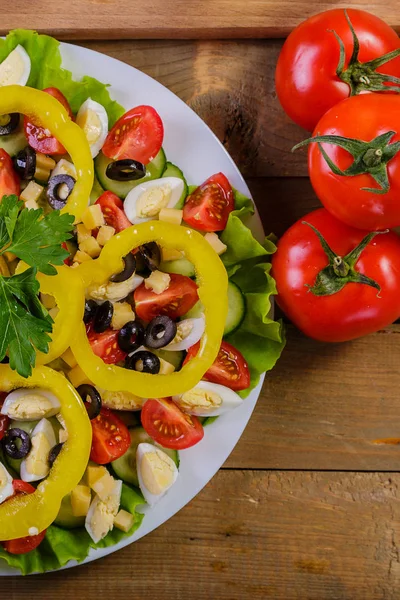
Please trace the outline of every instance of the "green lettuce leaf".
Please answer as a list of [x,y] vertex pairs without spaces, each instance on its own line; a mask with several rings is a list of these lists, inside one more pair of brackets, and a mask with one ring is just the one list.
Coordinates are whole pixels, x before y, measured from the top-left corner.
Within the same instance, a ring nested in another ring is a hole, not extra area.
[[68,530],[52,524],[47,530],[46,537],[37,549],[23,555],[14,555],[7,553],[0,545],[0,558],[6,561],[8,565],[20,570],[23,575],[34,573],[41,573],[51,570],[58,569],[72,560],[82,562],[88,555],[91,548],[103,548],[115,545],[125,538],[131,536],[139,527],[143,519],[144,515],[136,512],[137,506],[145,503],[140,493],[123,482],[121,500],[121,507],[135,516],[134,524],[129,532],[125,533],[115,528],[101,541],[97,544],[94,543],[84,528]]
[[61,67],[62,59],[59,47],[59,42],[55,39],[46,35],[42,35],[30,30],[16,29],[9,33],[5,39],[0,39],[0,61],[1,63],[17,45],[23,46],[31,58],[31,70],[27,85],[41,90],[50,87],[57,87],[66,97],[74,114],[78,111],[82,103],[89,97],[103,105],[107,112],[109,119],[110,128],[125,111],[123,107],[111,98],[107,90],[108,86],[89,76],[85,76],[79,81],[73,80],[71,72]]

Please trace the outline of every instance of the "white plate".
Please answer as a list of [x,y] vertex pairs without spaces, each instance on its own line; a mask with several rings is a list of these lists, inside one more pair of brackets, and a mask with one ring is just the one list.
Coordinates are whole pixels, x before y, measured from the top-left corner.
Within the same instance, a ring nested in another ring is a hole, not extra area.
[[[179,166],[183,171],[189,184],[199,184],[213,174],[221,170],[226,175],[233,186],[250,197],[250,192],[237,167],[222,145],[204,122],[182,101],[165,87],[145,74],[122,62],[94,51],[65,43],[61,45],[64,67],[72,71],[76,79],[87,74],[111,85],[110,95],[128,109],[141,104],[148,104],[154,106],[162,118],[165,130],[164,147],[168,159]],[[153,508],[144,508],[145,517],[141,526],[135,534],[112,547],[91,551],[88,557],[82,564],[108,555],[141,538],[169,519],[198,494],[201,490],[218,471],[234,448],[250,418],[258,398],[263,380],[263,376],[260,383],[238,409],[224,415],[211,425],[206,427],[204,439],[193,448],[180,452],[180,472],[177,482],[164,498]],[[252,230],[259,239],[263,238],[262,226],[259,218],[256,214],[251,221]],[[0,575],[20,574],[16,570],[9,568],[0,560]],[[72,560],[65,568],[75,567],[78,563]]]

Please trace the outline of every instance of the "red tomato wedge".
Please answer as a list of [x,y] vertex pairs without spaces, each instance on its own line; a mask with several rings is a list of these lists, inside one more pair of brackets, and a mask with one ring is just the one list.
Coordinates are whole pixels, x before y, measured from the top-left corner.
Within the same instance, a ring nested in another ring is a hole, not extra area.
[[173,319],[183,316],[195,305],[198,299],[197,284],[188,277],[177,274],[170,274],[170,283],[167,289],[159,294],[157,294],[150,289],[147,289],[144,282],[134,291],[134,295],[135,309],[137,316],[145,321],[150,321],[155,317],[161,315],[166,315]]
[[[46,534],[46,530],[36,535],[19,538],[2,542],[1,543],[4,548],[8,553],[17,555],[21,554],[25,554],[37,548],[44,538]],[[28,483],[21,480],[13,480],[14,495],[30,494],[35,492],[35,488]]]
[[151,399],[146,401],[141,412],[141,417],[142,425],[146,432],[158,443],[164,447],[178,450],[188,448],[198,443],[204,437],[204,431],[200,422],[197,417],[184,413],[171,399],[165,398],[159,399]]
[[117,195],[109,191],[105,191],[94,203],[100,205],[106,224],[114,228],[117,233],[133,225],[127,218],[123,209],[123,202]]
[[122,456],[128,449],[130,445],[130,436],[128,428],[122,420],[114,413],[109,409],[103,407],[100,413],[96,418],[91,420],[93,436],[92,441],[92,445],[90,459],[98,464],[106,464]]
[[[45,129],[36,125],[25,116],[24,119],[24,123],[25,135],[28,141],[28,144],[36,151],[44,154],[55,155],[65,154],[66,151],[62,144]],[[73,114],[67,100],[60,90],[54,87],[50,87],[42,90],[57,99],[66,109],[71,119],[73,118]]]
[[[208,381],[226,386],[233,390],[237,391],[247,389],[250,384],[250,374],[248,366],[242,354],[229,343],[222,341],[220,349],[217,357],[213,364],[202,378]],[[189,349],[183,364],[184,365],[197,355],[200,345],[200,341]]]
[[14,194],[19,196],[20,192],[20,181],[18,176],[13,168],[12,160],[8,153],[3,149],[0,148],[0,202],[4,195],[10,195]]
[[2,415],[1,413],[0,418],[0,440],[3,438],[8,428],[10,421],[9,417],[6,415]]
[[224,174],[220,172],[210,177],[202,184],[186,199],[183,211],[183,220],[192,227],[199,230],[209,232],[222,231],[226,226],[229,215],[234,209],[234,197],[232,188],[228,180]]
[[156,110],[150,106],[142,105],[128,111],[118,120],[109,133],[103,146],[102,150],[104,155],[114,160],[127,159],[132,159],[147,165],[152,159],[153,160],[160,150],[162,145],[164,134],[164,130],[162,121]]
[[88,339],[94,354],[100,357],[107,364],[115,364],[125,359],[127,354],[119,348],[117,339],[118,337],[118,331],[109,329],[101,333],[96,333],[90,327],[87,328],[88,334]]

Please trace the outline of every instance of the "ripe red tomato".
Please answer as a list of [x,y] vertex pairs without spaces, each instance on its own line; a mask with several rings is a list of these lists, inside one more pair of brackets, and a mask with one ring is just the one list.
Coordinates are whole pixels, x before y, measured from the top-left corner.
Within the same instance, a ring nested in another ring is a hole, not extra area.
[[127,218],[123,209],[123,202],[117,195],[109,191],[105,191],[94,203],[100,205],[106,224],[114,228],[117,233],[133,225]]
[[[337,220],[326,209],[318,209],[295,223],[278,242],[278,249],[272,260],[272,272],[276,282],[278,292],[277,301],[279,305],[293,323],[308,336],[322,341],[335,342],[350,340],[376,331],[390,324],[400,316],[400,238],[392,232],[378,234],[364,248],[354,266],[355,273],[373,279],[380,287],[380,291],[364,283],[345,283],[341,289],[330,295],[315,295],[311,289],[318,282],[317,277],[328,266],[329,261],[317,235],[304,221],[314,226],[323,236],[336,257],[345,257],[358,246],[368,232],[352,228]],[[347,280],[336,278],[331,269],[328,274],[330,285],[336,285]]]
[[100,357],[107,364],[115,364],[126,359],[127,353],[121,350],[117,340],[119,332],[109,329],[101,333],[96,333],[89,326],[88,339],[92,350],[95,355]]
[[[25,554],[37,548],[44,538],[46,534],[46,530],[45,530],[36,535],[0,542],[7,552],[13,554]],[[13,480],[14,496],[26,494],[30,494],[35,492],[35,488],[28,483],[21,480]]]
[[[248,366],[242,354],[229,343],[222,341],[218,355],[212,366],[211,366],[203,377],[204,380],[223,385],[237,391],[247,389],[250,384],[250,374]],[[183,364],[184,365],[197,355],[200,345],[200,341],[189,349]]]
[[164,130],[162,121],[156,110],[150,106],[143,105],[132,109],[126,113],[118,120],[109,133],[103,146],[102,151],[106,156],[115,160],[126,159],[132,159],[147,165],[152,160],[153,160],[160,150],[163,142]]
[[[341,38],[345,47],[345,69],[347,69],[353,49],[353,41],[352,34],[343,9],[333,9],[313,16],[300,24],[288,37],[279,56],[276,72],[276,88],[278,97],[285,111],[295,122],[309,131],[313,130],[319,120],[327,110],[350,95],[350,86],[336,74],[340,56],[340,47],[333,31]],[[380,57],[387,53],[399,48],[400,44],[397,34],[390,26],[376,16],[362,10],[348,9],[347,13],[358,37],[360,45],[359,60],[363,63]],[[400,77],[400,59],[398,57],[376,69],[377,72]],[[357,83],[362,75],[359,67],[358,72],[354,72],[353,79]],[[364,88],[368,90],[368,85],[364,83]]]
[[[65,154],[66,150],[58,140],[54,137],[44,128],[36,125],[25,116],[24,119],[24,123],[25,135],[28,141],[28,143],[35,151],[46,154],[53,155]],[[60,90],[54,87],[50,87],[42,90],[57,99],[64,107],[72,120],[73,114],[67,100]]]
[[7,152],[4,149],[0,148],[0,202],[4,195],[10,195],[14,194],[19,196],[20,192],[20,181],[17,174],[14,170],[11,158]]
[[197,284],[188,277],[183,275],[175,274],[170,274],[170,283],[167,289],[159,294],[157,294],[150,289],[147,289],[144,282],[134,291],[134,295],[135,309],[137,316],[145,321],[150,321],[155,317],[161,315],[166,315],[173,319],[183,316],[195,305],[198,300]]
[[142,425],[146,432],[159,444],[164,447],[179,450],[188,448],[198,443],[204,437],[204,431],[200,422],[197,417],[184,413],[171,399],[165,398],[158,399],[150,399],[145,402],[141,412],[141,417]]
[[[380,186],[369,173],[352,176],[345,176],[333,173],[323,156],[318,144],[311,143],[308,158],[310,178],[315,191],[324,206],[336,217],[349,225],[363,229],[376,230],[390,228],[400,225],[400,205],[398,200],[400,195],[400,151],[387,163],[389,190],[383,194],[375,193],[362,188],[380,189]],[[389,150],[393,143],[400,141],[400,98],[394,95],[366,94],[352,97],[335,106],[320,120],[314,133],[320,135],[337,135],[369,142],[381,134],[392,131],[396,132],[387,147]],[[343,171],[353,163],[353,159],[347,150],[333,144],[323,143],[323,148],[333,163]]]
[[183,211],[183,220],[190,226],[199,230],[209,232],[222,231],[226,226],[229,215],[234,209],[234,199],[232,187],[224,174],[220,172],[210,177],[202,184],[186,199]]
[[100,414],[94,419],[91,420],[92,430],[93,433],[90,459],[98,464],[106,464],[122,456],[128,449],[130,445],[130,436],[128,428],[120,418],[108,408],[102,407]]
[[8,428],[10,421],[9,417],[6,415],[4,415],[0,414],[0,440],[3,438]]

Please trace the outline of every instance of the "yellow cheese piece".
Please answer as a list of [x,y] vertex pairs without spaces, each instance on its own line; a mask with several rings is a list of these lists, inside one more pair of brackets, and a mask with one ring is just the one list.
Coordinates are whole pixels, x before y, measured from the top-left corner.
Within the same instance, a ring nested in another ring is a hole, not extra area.
[[101,226],[105,224],[104,217],[100,205],[94,205],[87,207],[82,216],[82,221],[86,228],[90,230],[94,229]]
[[43,306],[48,310],[52,309],[52,308],[56,307],[56,301],[54,297],[54,296],[47,294],[40,293],[40,300]]
[[[22,191],[20,195],[20,199],[24,201],[26,206],[26,203],[32,201],[37,202],[42,193],[44,189],[42,186],[33,181],[30,181],[26,188]],[[30,206],[27,207],[30,208]]]
[[100,228],[97,235],[97,241],[100,246],[104,246],[114,235],[116,230],[112,227],[107,225],[104,225],[100,227]]
[[93,260],[91,256],[85,252],[78,250],[75,254],[73,260],[76,263],[81,263]]
[[53,318],[51,319],[55,320],[59,312],[59,310],[58,306],[56,306],[49,310],[49,315]]
[[97,258],[101,252],[101,248],[97,240],[92,236],[90,236],[80,242],[79,247],[80,251],[84,252],[93,258]]
[[184,257],[184,255],[181,251],[173,249],[166,248],[162,248],[161,250],[162,256],[162,261],[166,262],[176,260],[178,260]]
[[183,217],[183,210],[179,209],[169,208],[162,208],[159,214],[159,220],[169,223],[177,225],[181,225]]
[[160,362],[160,367],[159,374],[162,375],[166,375],[174,372],[175,371],[175,367],[170,363],[161,358],[159,358]]
[[160,294],[168,288],[170,283],[170,275],[166,273],[159,271],[153,271],[149,277],[145,281],[145,285],[146,289],[150,289],[156,294]]
[[70,348],[68,348],[61,357],[67,364],[71,369],[72,369],[77,366],[77,362]]
[[111,325],[114,330],[118,330],[122,328],[127,322],[135,320],[135,314],[131,306],[128,302],[118,302],[113,305],[114,310]]
[[108,474],[106,467],[93,464],[89,464],[86,470],[84,478],[88,486],[92,489],[94,484],[103,477]]
[[80,245],[84,240],[90,237],[91,237],[91,231],[88,229],[86,227],[83,223],[81,223],[76,226],[78,243]]
[[39,209],[39,205],[38,204],[35,200],[32,199],[25,202],[25,208],[29,209],[30,210],[34,209],[35,210]]
[[89,487],[85,485],[79,485],[71,491],[71,502],[72,512],[74,516],[79,517],[86,516],[88,512],[90,506],[91,500],[91,491]]
[[73,386],[76,388],[80,385],[84,383],[91,383],[90,381],[84,372],[78,364],[77,366],[71,369],[68,373],[68,377]]
[[208,242],[218,255],[222,254],[226,251],[227,247],[220,239],[216,233],[210,232],[204,236],[204,239]]
[[118,529],[126,533],[131,529],[134,523],[134,518],[132,514],[122,509],[118,513],[114,519],[114,526]]
[[93,490],[99,497],[104,502],[113,492],[115,485],[115,480],[107,471],[104,475],[95,481],[91,486]]

